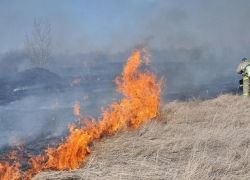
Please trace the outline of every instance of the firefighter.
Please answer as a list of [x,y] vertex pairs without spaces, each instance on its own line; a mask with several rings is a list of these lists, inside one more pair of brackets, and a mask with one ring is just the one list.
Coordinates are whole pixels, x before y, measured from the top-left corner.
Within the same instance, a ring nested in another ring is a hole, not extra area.
[[240,63],[237,69],[237,72],[238,74],[242,74],[243,78],[243,96],[248,96],[249,92],[249,90],[250,80],[248,76],[250,76],[250,74],[248,75],[246,71],[246,67],[250,65],[250,62],[245,58],[243,58],[242,61],[242,63]]

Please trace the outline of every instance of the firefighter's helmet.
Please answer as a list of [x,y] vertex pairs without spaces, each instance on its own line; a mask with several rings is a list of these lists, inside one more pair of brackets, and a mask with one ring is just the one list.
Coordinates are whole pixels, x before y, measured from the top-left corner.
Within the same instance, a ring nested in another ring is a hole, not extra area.
[[247,58],[243,58],[242,61],[243,62],[247,61]]

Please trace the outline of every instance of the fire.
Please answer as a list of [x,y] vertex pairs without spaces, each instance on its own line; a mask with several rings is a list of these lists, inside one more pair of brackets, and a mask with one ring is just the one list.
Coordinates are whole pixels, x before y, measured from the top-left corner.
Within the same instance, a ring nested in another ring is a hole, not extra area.
[[7,162],[3,164],[0,164],[0,174],[1,180],[12,180],[21,179],[21,175],[22,175],[19,170],[19,169],[21,166],[19,163],[15,162],[10,166],[11,165]]
[[[69,126],[70,135],[66,139],[58,148],[48,148],[45,155],[41,156],[33,157],[29,160],[30,169],[24,173],[23,177],[26,179],[30,179],[36,174],[47,169],[60,170],[66,170],[79,168],[84,158],[90,153],[89,146],[93,141],[108,135],[114,135],[119,129],[137,129],[142,123],[158,116],[159,114],[160,98],[159,94],[161,90],[160,86],[162,81],[157,82],[154,74],[146,70],[138,70],[142,63],[148,62],[149,56],[144,49],[137,49],[131,56],[123,69],[121,77],[116,77],[115,82],[117,85],[117,91],[124,95],[123,99],[119,102],[116,102],[110,105],[108,109],[103,110],[103,116],[97,120],[92,118],[92,119],[85,118],[81,121],[86,125],[79,127],[74,124]],[[11,178],[5,174],[9,173],[5,169],[1,168],[3,166],[7,166],[10,164],[0,164],[1,178],[6,179]],[[17,173],[16,179],[22,179],[19,175],[18,164],[14,164],[7,168],[13,168],[13,173]],[[75,114],[79,114],[79,103],[76,102],[75,106]]]
[[17,158],[16,151],[12,151],[7,157],[6,159],[13,162],[12,163],[10,166],[10,163],[6,161],[2,165],[0,162],[0,176],[1,180],[3,179],[4,180],[11,180],[20,179],[21,175],[22,175],[19,170],[19,169],[21,166],[21,164],[17,162],[16,161]]
[[71,86],[73,86],[78,84],[85,78],[83,77],[81,78],[75,79],[71,84]]
[[74,109],[74,115],[79,116],[80,114],[80,110],[79,112],[80,107],[79,106],[80,102],[78,101],[76,101],[74,107],[73,105]]

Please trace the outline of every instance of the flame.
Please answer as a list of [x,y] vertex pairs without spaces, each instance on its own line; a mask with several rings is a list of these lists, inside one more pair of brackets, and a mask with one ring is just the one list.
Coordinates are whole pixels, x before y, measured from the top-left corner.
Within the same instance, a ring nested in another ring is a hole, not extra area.
[[[60,170],[66,170],[79,168],[84,158],[90,153],[89,146],[93,141],[108,135],[114,135],[119,129],[137,129],[142,123],[158,116],[159,114],[160,99],[159,95],[161,88],[162,81],[157,82],[154,74],[146,70],[145,71],[139,70],[139,68],[143,62],[148,62],[150,55],[143,49],[137,49],[131,56],[123,69],[121,77],[116,77],[115,82],[117,85],[117,91],[123,94],[124,98],[119,102],[115,102],[109,106],[109,108],[103,111],[103,118],[93,119],[84,118],[82,121],[85,125],[78,128],[75,124],[70,125],[69,128],[70,135],[66,139],[58,148],[48,148],[45,155],[33,157],[29,160],[30,169],[24,173],[22,178],[29,179],[33,177],[36,174],[47,169]],[[0,164],[1,179],[8,179],[7,172],[2,168],[3,164]],[[19,175],[18,164],[8,168],[13,168],[13,172],[17,174],[15,179],[22,179]],[[75,108],[76,110],[75,114],[79,114],[79,104],[76,102]]]
[[0,162],[0,176],[1,180],[3,179],[4,180],[11,180],[20,179],[21,175],[22,175],[19,170],[19,169],[21,166],[21,164],[17,162],[16,161],[17,157],[17,153],[16,151],[12,151],[7,157],[6,159],[10,161],[13,161],[11,165],[10,164],[9,162],[5,161],[5,163],[1,164]]
[[22,175],[19,170],[20,166],[21,167],[20,163],[15,162],[11,165],[7,162],[6,162],[3,164],[0,163],[0,174],[1,180],[12,180],[21,179],[21,175]]
[[79,116],[80,114],[80,110],[79,112],[80,107],[79,106],[80,102],[78,101],[76,101],[74,107],[73,105],[74,109],[74,112],[73,110],[74,115]]
[[71,83],[71,87],[72,86],[79,84],[83,79],[84,81],[84,77],[76,79]]

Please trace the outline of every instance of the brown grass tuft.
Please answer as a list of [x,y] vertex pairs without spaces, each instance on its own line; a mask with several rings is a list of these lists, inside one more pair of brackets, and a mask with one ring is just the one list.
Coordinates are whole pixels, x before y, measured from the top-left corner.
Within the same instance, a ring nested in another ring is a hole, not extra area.
[[45,172],[37,175],[34,179],[38,180],[45,179],[92,179],[96,180],[119,179],[172,179],[195,180],[222,179],[226,180],[241,179],[250,179],[250,99],[232,95],[223,95],[215,99],[203,101],[177,102],[173,102],[166,105],[162,108],[162,116],[156,121],[145,124],[135,131],[120,132],[117,136],[103,139],[102,142],[95,142],[93,148],[95,152],[90,155],[83,168],[77,170],[65,172]]

